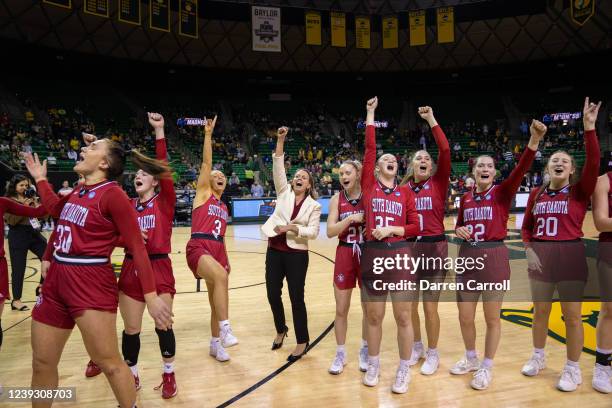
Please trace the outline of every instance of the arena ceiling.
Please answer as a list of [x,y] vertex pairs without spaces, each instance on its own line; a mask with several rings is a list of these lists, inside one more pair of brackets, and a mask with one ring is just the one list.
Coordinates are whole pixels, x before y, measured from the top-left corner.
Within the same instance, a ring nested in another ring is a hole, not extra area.
[[[147,62],[195,66],[226,70],[308,72],[380,72],[449,69],[543,60],[606,51],[611,48],[612,1],[597,0],[595,15],[582,27],[571,21],[568,0],[407,0],[400,1],[384,0],[359,1],[353,0],[269,0],[264,4],[282,8],[282,53],[252,52],[250,5],[264,3],[247,1],[219,1],[207,0],[199,2],[199,39],[186,38],[177,34],[178,14],[175,9],[171,14],[171,32],[167,33],[151,30],[144,24],[138,27],[117,21],[117,0],[110,0],[110,18],[105,18],[82,13],[82,0],[73,0],[73,8],[69,10],[45,4],[38,0],[0,0],[0,37],[65,51],[88,53]],[[455,42],[439,45],[436,40],[435,8],[455,5]],[[407,11],[427,8],[427,45],[411,47],[408,42]],[[347,12],[347,48],[331,47],[329,39],[329,9]],[[323,23],[323,46],[305,45],[304,13],[306,9],[321,10]],[[380,28],[380,17],[389,14],[397,14],[399,18],[399,49],[383,49]],[[371,50],[355,49],[354,18],[356,14],[370,15],[372,23]],[[143,0],[143,21],[147,21],[148,0]],[[171,5],[177,7],[178,1],[172,0]]]

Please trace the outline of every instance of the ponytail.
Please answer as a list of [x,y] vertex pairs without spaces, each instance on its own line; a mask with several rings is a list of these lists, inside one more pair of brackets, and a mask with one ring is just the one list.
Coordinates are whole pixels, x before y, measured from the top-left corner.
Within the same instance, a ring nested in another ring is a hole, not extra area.
[[171,172],[169,165],[165,162],[160,160],[154,159],[144,155],[137,150],[132,148],[131,152],[132,156],[131,159],[136,168],[141,169],[148,174],[152,175],[157,181],[163,176],[168,176]]

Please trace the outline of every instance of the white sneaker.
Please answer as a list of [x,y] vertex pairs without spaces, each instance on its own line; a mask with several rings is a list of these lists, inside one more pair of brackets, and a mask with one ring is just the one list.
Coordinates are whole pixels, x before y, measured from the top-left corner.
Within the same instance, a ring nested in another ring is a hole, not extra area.
[[612,393],[612,366],[603,366],[596,363],[593,372],[592,387],[596,390],[602,393]]
[[211,341],[210,344],[210,348],[209,355],[215,358],[217,361],[222,362],[229,361],[230,357],[220,342],[221,341],[217,342]]
[[570,366],[566,364],[564,367],[557,385],[557,388],[562,391],[569,392],[575,391],[582,382],[581,372],[580,368]]
[[407,392],[409,383],[411,378],[410,369],[409,365],[403,366],[405,367],[400,366],[396,373],[396,378],[394,383],[392,387],[392,393],[402,394]]
[[370,387],[373,387],[377,385],[379,381],[379,365],[377,364],[372,364],[368,362],[368,366],[366,371],[363,377],[363,384]]
[[462,375],[472,371],[477,371],[480,367],[480,362],[477,357],[470,359],[464,357],[463,359],[457,362],[454,366],[449,369],[450,373],[456,375]]
[[538,375],[539,371],[546,368],[546,363],[544,355],[540,356],[534,353],[522,368],[521,373],[526,376],[532,377]]
[[421,367],[420,374],[426,375],[430,375],[434,374],[437,370],[439,366],[439,356],[437,352],[428,350],[425,356],[425,361]]
[[366,345],[365,347],[361,347],[359,353],[359,370],[362,372],[366,372],[368,367],[368,348]]
[[472,380],[470,384],[473,389],[478,390],[484,390],[488,388],[492,378],[492,372],[490,368],[480,367],[474,374]]
[[220,337],[223,347],[227,348],[235,345],[238,344],[238,340],[233,334],[231,327],[229,325],[220,329]]
[[345,365],[347,364],[346,360],[346,356],[345,354],[341,352],[337,352],[332,364],[328,370],[329,374],[337,375],[342,373]]
[[414,366],[418,363],[420,359],[425,357],[425,352],[424,348],[422,344],[418,346],[414,345],[413,346],[410,358],[408,363],[410,367]]

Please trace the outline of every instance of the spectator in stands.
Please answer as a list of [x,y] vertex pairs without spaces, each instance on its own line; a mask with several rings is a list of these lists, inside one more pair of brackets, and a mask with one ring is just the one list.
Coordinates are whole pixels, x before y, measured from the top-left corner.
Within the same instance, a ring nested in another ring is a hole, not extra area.
[[539,172],[534,172],[532,179],[532,184],[534,187],[538,187],[542,185],[542,177]]
[[252,185],[251,188],[251,194],[253,198],[259,198],[264,196],[264,190],[257,180],[255,180]]
[[78,159],[78,154],[75,150],[71,148],[68,152],[67,154],[67,158],[76,162]]
[[528,135],[528,131],[529,127],[526,121],[524,120],[522,120],[520,126],[520,130],[523,137],[525,137]]
[[62,186],[58,191],[58,195],[61,197],[63,197],[69,194],[73,189],[71,188],[68,180],[64,180],[62,184]]
[[457,142],[455,142],[453,146],[453,151],[456,153],[460,152],[462,148],[461,149],[461,145]]
[[511,162],[514,160],[514,156],[512,152],[508,146],[503,154],[503,157],[506,162]]
[[424,134],[421,134],[421,136],[419,140],[419,143],[420,149],[425,150],[426,150],[426,139]]
[[80,147],[80,141],[75,137],[77,136],[73,136],[70,141],[70,146],[73,151],[78,151]]
[[192,181],[196,179],[197,175],[197,174],[196,170],[192,164],[190,164],[188,169],[186,170],[185,175],[185,179],[189,181]]
[[229,185],[231,186],[235,185],[239,185],[240,184],[240,180],[238,176],[237,176],[235,172],[232,172],[232,174],[229,180]]

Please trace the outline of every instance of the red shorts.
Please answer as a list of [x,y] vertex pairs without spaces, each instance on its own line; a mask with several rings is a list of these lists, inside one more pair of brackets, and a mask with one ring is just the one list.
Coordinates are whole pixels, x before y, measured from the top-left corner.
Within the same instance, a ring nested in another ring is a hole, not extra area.
[[7,262],[5,257],[0,257],[0,303],[10,299],[9,286],[9,279]]
[[341,243],[337,246],[336,253],[334,271],[334,283],[338,289],[342,290],[355,288],[358,281],[361,288],[360,265],[360,249],[356,248],[354,249],[352,244]]
[[99,265],[67,264],[58,262],[54,260],[51,264],[46,277],[41,294],[32,312],[32,318],[37,321],[52,326],[65,329],[72,329],[75,324],[75,318],[79,317],[85,310],[96,310],[116,313],[118,305],[118,285],[111,264]]
[[455,265],[456,281],[463,284],[465,288],[464,292],[480,291],[468,289],[468,280],[470,286],[482,283],[502,283],[510,279],[511,272],[508,249],[503,242],[480,242],[475,245],[468,243],[464,243],[460,246],[457,258],[462,258],[461,265],[458,259],[455,260]]
[[[362,285],[362,301],[377,301],[386,300],[388,294],[392,294],[394,300],[412,301],[416,295],[418,299],[418,277],[415,271],[411,270],[409,260],[413,255],[410,242],[400,241],[390,243],[377,241],[364,242],[364,244],[360,266]],[[395,260],[400,257],[399,265]]]
[[444,267],[446,259],[448,256],[448,243],[445,239],[441,241],[430,242],[418,241],[411,245],[411,249],[414,257],[422,259],[420,266],[416,272],[419,280],[429,280],[433,277],[435,281],[440,278],[443,283],[447,271]]
[[229,274],[230,268],[224,243],[225,242],[206,239],[196,238],[192,238],[187,242],[186,252],[187,262],[189,267],[196,278],[201,278],[197,273],[197,268],[199,260],[202,255],[211,255]]
[[[145,302],[143,294],[141,283],[136,271],[134,261],[126,256],[124,259],[118,284],[119,290],[129,297],[141,302]],[[154,273],[156,284],[156,290],[157,294],[169,293],[173,297],[176,292],[175,287],[175,280],[173,273],[171,261],[169,256],[157,258],[150,258],[152,267]]]
[[534,251],[538,256],[542,267],[542,271],[528,270],[530,279],[547,282],[582,281],[586,282],[588,278],[588,268],[586,258],[586,251],[584,243],[579,239],[574,241],[549,241],[551,242],[538,241],[532,242],[531,245]]

